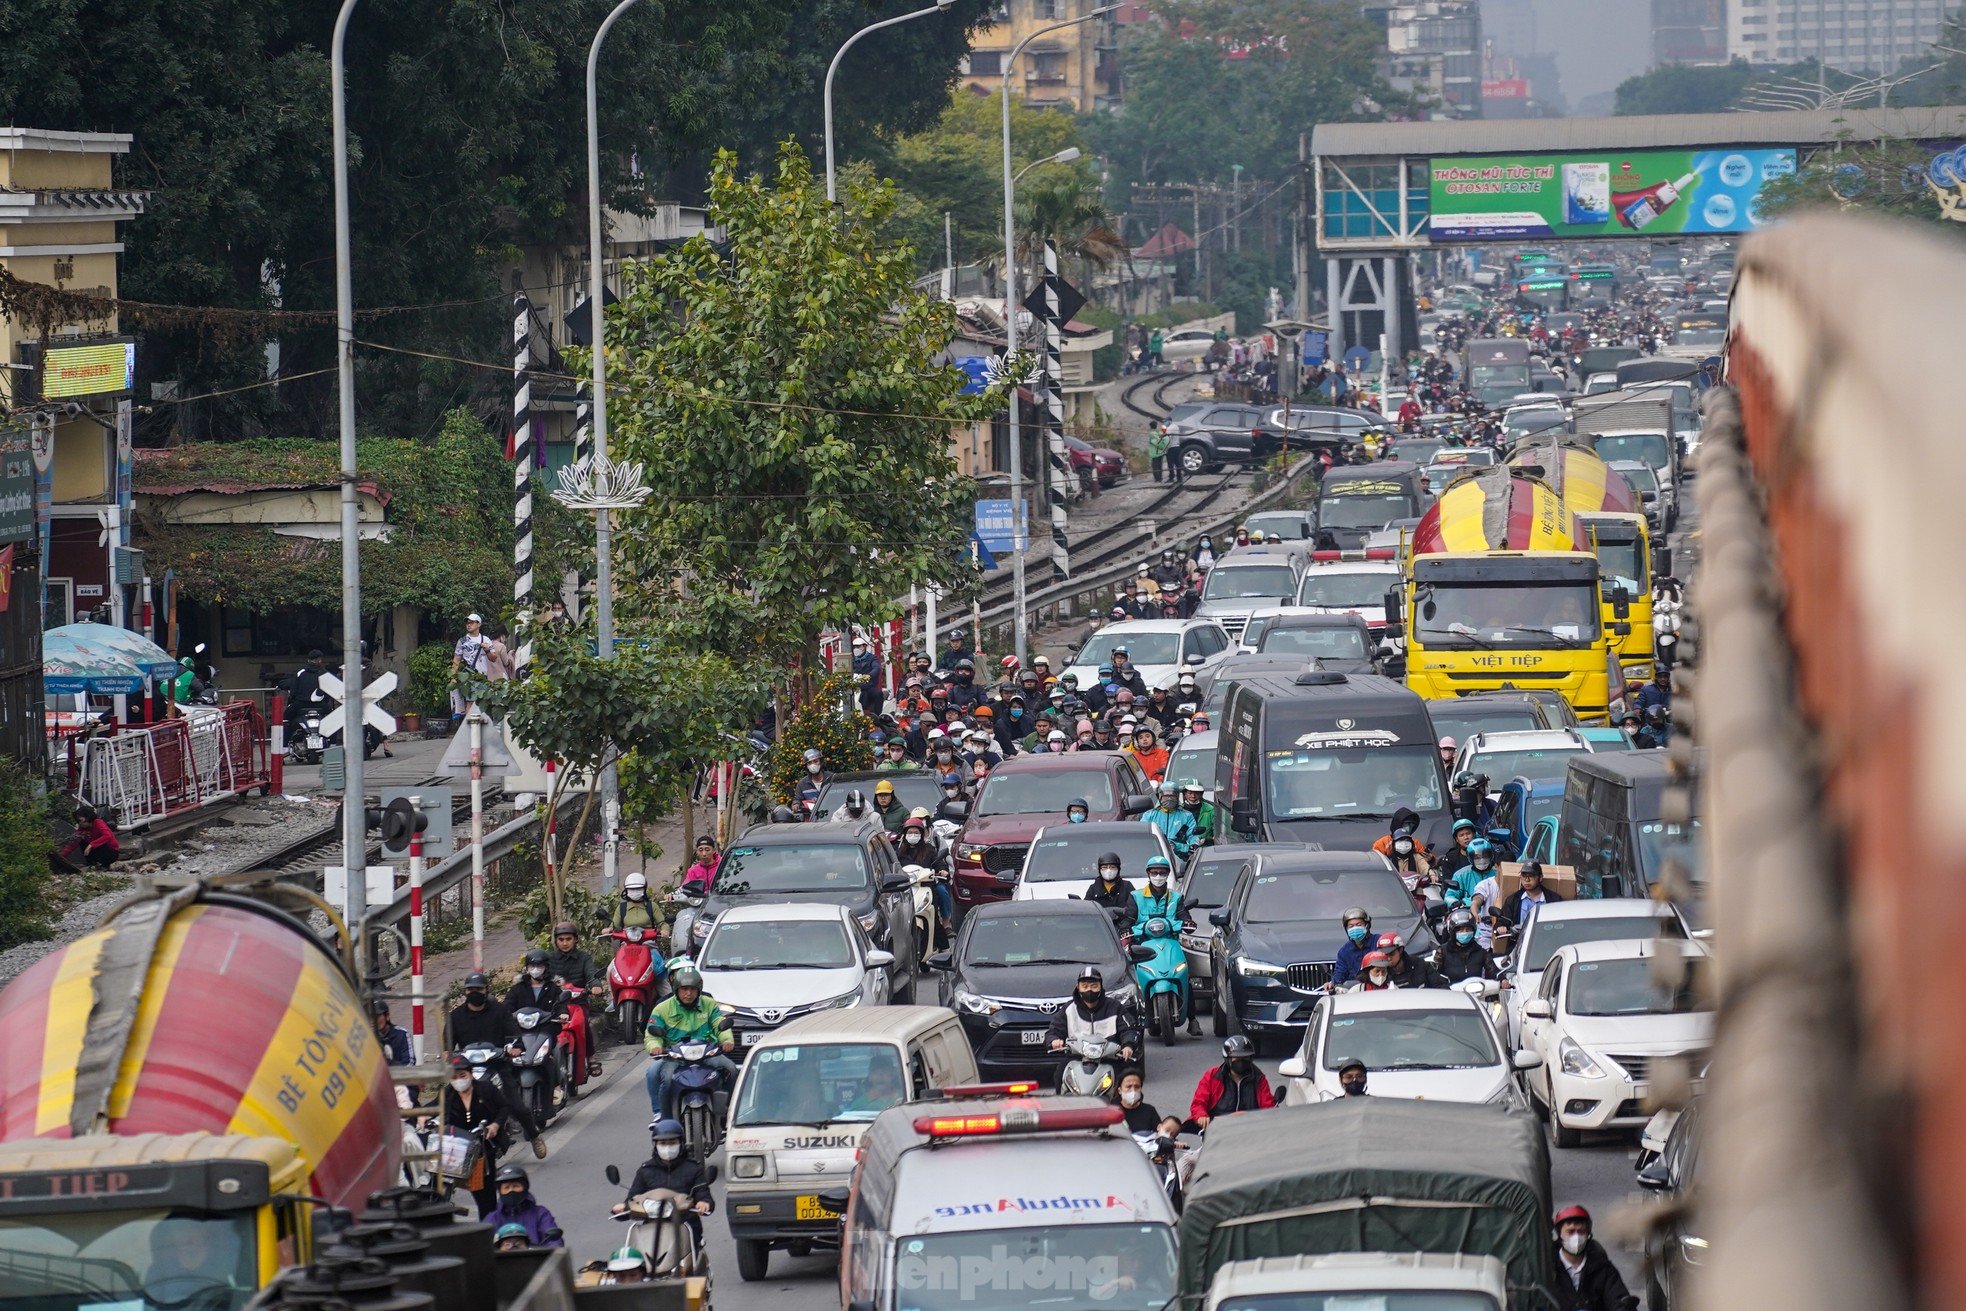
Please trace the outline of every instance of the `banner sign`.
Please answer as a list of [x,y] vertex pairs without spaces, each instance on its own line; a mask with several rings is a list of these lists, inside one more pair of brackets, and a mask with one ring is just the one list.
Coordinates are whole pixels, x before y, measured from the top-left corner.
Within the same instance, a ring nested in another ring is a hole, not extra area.
[[0,429],[0,542],[32,541],[36,535],[38,522],[37,483],[30,434],[24,429]]
[[66,346],[48,346],[41,354],[40,397],[47,400],[96,396],[131,391],[135,382],[136,344],[132,339]]
[[1564,237],[1594,239],[1742,233],[1759,227],[1758,206],[1763,185],[1796,171],[1795,149],[1777,148],[1434,158],[1429,163],[1429,237],[1435,242]]
[[1021,535],[1028,530],[1026,515],[1012,512],[1019,507],[1011,499],[986,499],[975,502],[974,534],[986,550],[996,555],[1011,554],[1015,548],[1013,534]]

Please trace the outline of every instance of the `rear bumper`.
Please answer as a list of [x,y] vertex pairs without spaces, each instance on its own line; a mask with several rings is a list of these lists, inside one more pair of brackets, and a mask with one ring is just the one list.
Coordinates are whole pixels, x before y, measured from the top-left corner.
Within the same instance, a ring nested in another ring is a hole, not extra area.
[[[783,1191],[729,1192],[725,1200],[728,1229],[734,1239],[771,1241],[775,1243],[806,1242],[825,1247],[837,1246],[839,1241],[839,1219],[833,1215],[823,1219],[798,1219],[797,1214],[799,1196],[814,1197],[816,1192],[801,1194],[788,1189]],[[837,1180],[818,1180],[817,1185],[827,1188],[837,1187]]]

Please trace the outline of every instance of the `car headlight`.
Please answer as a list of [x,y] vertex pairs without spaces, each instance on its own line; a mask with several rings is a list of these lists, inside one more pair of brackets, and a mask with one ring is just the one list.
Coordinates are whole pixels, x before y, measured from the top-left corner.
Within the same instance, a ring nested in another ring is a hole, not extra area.
[[1559,1043],[1560,1068],[1563,1073],[1574,1077],[1595,1078],[1604,1077],[1605,1072],[1586,1051],[1566,1036]]
[[986,848],[981,844],[959,843],[956,850],[958,858],[963,860],[981,862]]
[[862,999],[861,994],[856,990],[830,1000],[822,1004],[818,1009],[847,1009],[859,1005]]
[[984,1015],[994,1014],[1002,1008],[999,1003],[962,989],[957,989],[954,993],[954,1002],[958,1008],[971,1014]]
[[860,926],[870,934],[874,931],[879,920],[878,912],[869,912],[869,913],[857,916]]
[[731,1170],[734,1178],[743,1179],[762,1179],[766,1173],[764,1157],[753,1155],[734,1156],[731,1161]]
[[691,936],[692,942],[700,945],[705,941],[716,922],[716,916],[700,916],[692,923]]
[[1235,959],[1238,972],[1246,976],[1269,977],[1284,977],[1287,973],[1287,968],[1250,957],[1240,955]]

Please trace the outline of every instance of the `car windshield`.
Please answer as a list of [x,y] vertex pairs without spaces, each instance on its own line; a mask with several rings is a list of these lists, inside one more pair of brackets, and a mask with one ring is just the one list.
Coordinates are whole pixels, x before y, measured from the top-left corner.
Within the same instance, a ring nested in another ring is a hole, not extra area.
[[1120,631],[1095,633],[1088,639],[1075,658],[1073,664],[1095,666],[1110,662],[1113,647],[1124,646],[1128,651],[1128,660],[1135,665],[1174,665],[1178,663],[1179,633],[1168,631]]
[[1644,587],[1644,561],[1636,539],[1620,542],[1606,540],[1600,535],[1596,551],[1602,579],[1623,587],[1630,598],[1636,599],[1650,589]]
[[942,800],[935,774],[928,771],[912,769],[888,772],[874,779],[834,780],[822,789],[815,807],[816,813],[828,815],[845,803],[850,792],[860,790],[872,807],[876,786],[883,781],[892,783],[895,791],[895,801],[906,809],[924,805],[932,809]]
[[1546,726],[1535,708],[1525,705],[1483,706],[1475,702],[1434,701],[1428,707],[1437,736],[1452,737],[1458,744],[1477,732],[1496,732],[1538,730]]
[[1723,345],[1726,339],[1726,328],[1684,328],[1677,331],[1674,336],[1674,344],[1684,346],[1717,347]]
[[1443,438],[1416,437],[1396,439],[1395,446],[1397,458],[1423,464],[1448,446],[1448,442]]
[[[1396,520],[1414,515],[1418,510],[1413,497],[1403,490],[1352,491],[1342,486],[1319,499],[1317,518],[1321,528],[1377,530]],[[1385,484],[1352,484],[1357,487],[1385,487]]]
[[1199,748],[1182,745],[1176,748],[1171,755],[1164,777],[1179,784],[1192,780],[1199,783],[1206,790],[1212,790],[1214,785],[1216,752],[1214,747]]
[[1203,600],[1213,600],[1257,597],[1281,599],[1291,596],[1296,589],[1297,575],[1288,565],[1246,565],[1233,567],[1218,565],[1209,572],[1203,593]]
[[976,917],[967,927],[968,935],[962,946],[962,963],[967,966],[1012,966],[1046,963],[1109,965],[1116,951],[1112,935],[1097,917],[1081,914],[1070,915],[1034,913]]
[[1502,583],[1432,583],[1421,588],[1417,605],[1419,638],[1424,646],[1435,649],[1586,648],[1597,640],[1600,628],[1600,604],[1594,587],[1587,581],[1512,582]]
[[[983,1227],[969,1230],[907,1235],[895,1241],[893,1311],[971,1311],[990,1306],[1042,1307],[1047,1311],[1159,1311],[1174,1300],[1176,1255],[1171,1229],[1165,1225],[1057,1223],[1025,1228]],[[1046,1197],[1050,1205],[1100,1214],[1115,1201],[1085,1185],[1085,1196]]]
[[1614,470],[1638,492],[1658,492],[1659,482],[1651,466],[1631,460]]
[[1505,421],[1505,431],[1512,436],[1521,436],[1563,429],[1566,423],[1566,416],[1560,408],[1532,410],[1510,415]]
[[1236,879],[1250,858],[1231,852],[1225,854],[1204,856],[1195,862],[1184,890],[1184,898],[1191,909],[1211,908],[1225,906],[1233,890]]
[[699,962],[703,968],[724,970],[831,969],[851,967],[855,962],[855,953],[842,924],[831,920],[725,922],[717,924],[705,946]]
[[1284,627],[1270,626],[1262,635],[1257,647],[1258,652],[1264,654],[1303,654],[1308,656],[1363,660],[1369,658],[1365,632],[1348,626],[1312,627],[1294,626]]
[[1686,868],[1688,876],[1697,887],[1703,888],[1706,882],[1704,865],[1700,858],[1702,847],[1700,839],[1701,821],[1696,817],[1684,826],[1654,819],[1637,824],[1641,868],[1648,886],[1655,885],[1661,877],[1662,865],[1669,855],[1677,857]]
[[1359,868],[1355,869],[1322,869],[1259,873],[1252,882],[1241,914],[1248,923],[1335,922],[1348,907],[1361,907],[1374,916],[1398,917],[1414,915],[1414,903],[1398,876],[1388,869]]
[[1084,798],[1092,814],[1110,814],[1118,809],[1112,776],[1102,769],[1019,772],[997,772],[990,776],[977,800],[974,812],[976,816],[1007,814],[1063,813],[1070,798]]
[[871,1121],[878,1113],[907,1099],[899,1053],[894,1046],[880,1043],[827,1043],[771,1046],[747,1063],[732,1122],[736,1125],[802,1124],[815,1126],[840,1121]]
[[765,846],[736,846],[728,852],[719,868],[714,891],[722,897],[752,894],[808,892],[848,892],[865,890],[869,881],[866,853],[855,843],[793,843]]
[[1684,974],[1676,986],[1661,986],[1653,959],[1643,958],[1577,962],[1570,967],[1566,981],[1565,1010],[1569,1015],[1593,1017],[1692,1013],[1705,1010],[1707,961],[1704,957],[1688,955]]
[[1370,1014],[1336,1016],[1331,1020],[1324,1047],[1323,1068],[1334,1072],[1352,1059],[1363,1061],[1368,1071],[1465,1068],[1498,1064],[1500,1060],[1491,1031],[1481,1017],[1470,1010]]
[[1253,537],[1260,533],[1266,536],[1273,531],[1286,541],[1306,539],[1311,536],[1311,529],[1305,516],[1297,513],[1253,515],[1242,521]]
[[1424,814],[1442,808],[1439,758],[1432,749],[1384,747],[1358,747],[1329,750],[1283,750],[1269,753],[1265,770],[1269,816],[1276,820],[1352,818],[1390,818],[1400,807],[1409,807]]
[[1492,790],[1498,791],[1509,779],[1520,776],[1536,781],[1563,778],[1567,770],[1569,758],[1583,750],[1577,747],[1550,747],[1510,751],[1484,752],[1471,757],[1468,768],[1474,773],[1488,776]]
[[1658,433],[1627,433],[1597,436],[1594,441],[1594,447],[1599,458],[1607,463],[1629,461],[1644,464],[1654,469],[1667,468],[1670,456],[1666,436]]
[[1178,405],[1169,413],[1165,422],[1169,424],[1174,424],[1194,420],[1212,407],[1205,403],[1190,402]]
[[1607,916],[1583,918],[1533,917],[1515,954],[1515,967],[1522,972],[1539,972],[1546,968],[1549,960],[1558,949],[1570,944],[1660,937],[1682,939],[1684,935],[1679,919],[1669,915],[1635,914],[1627,916]]
[[243,1305],[258,1288],[254,1213],[246,1210],[221,1217],[182,1210],[97,1210],[0,1219],[0,1307],[34,1311],[172,1311],[189,1307],[201,1311],[230,1311]]
[[1361,572],[1343,571],[1322,571],[1314,569],[1306,574],[1298,598],[1300,605],[1334,608],[1383,608],[1385,592],[1398,583],[1398,574],[1394,571]]
[[1024,882],[1067,882],[1088,886],[1096,875],[1098,856],[1109,851],[1120,856],[1122,876],[1138,882],[1144,877],[1145,862],[1152,855],[1163,854],[1156,829],[1144,824],[1128,826],[1139,831],[1120,833],[1108,830],[1089,838],[1070,833],[1069,827],[1051,827],[1030,849],[1023,875]]

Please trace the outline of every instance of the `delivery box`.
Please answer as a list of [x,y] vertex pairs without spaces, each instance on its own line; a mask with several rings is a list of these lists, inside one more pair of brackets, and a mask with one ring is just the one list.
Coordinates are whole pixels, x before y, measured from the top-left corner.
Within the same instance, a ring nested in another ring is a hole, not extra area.
[[[1564,900],[1575,900],[1577,893],[1577,881],[1574,867],[1549,864],[1541,866],[1543,873],[1544,891]],[[1521,888],[1520,863],[1504,862],[1498,866],[1498,886],[1500,899],[1505,901]]]

